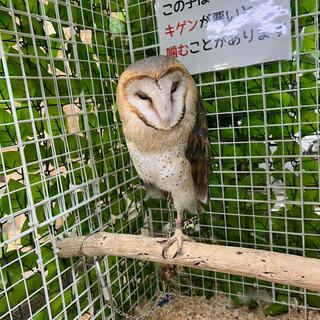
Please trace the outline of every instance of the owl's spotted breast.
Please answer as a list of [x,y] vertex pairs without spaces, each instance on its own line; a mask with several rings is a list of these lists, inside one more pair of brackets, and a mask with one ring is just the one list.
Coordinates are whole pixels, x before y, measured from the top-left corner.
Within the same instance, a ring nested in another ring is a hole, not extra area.
[[135,167],[139,175],[145,183],[152,185],[160,190],[171,194],[174,200],[175,204],[180,206],[181,210],[195,213],[199,211],[198,200],[196,194],[195,186],[193,182],[191,165],[185,156],[185,149],[182,144],[178,144],[169,149],[158,152],[141,152],[136,146],[128,144],[128,148]]
[[185,151],[182,145],[178,145],[160,152],[147,152],[149,153],[142,152],[135,146],[129,143],[128,148],[135,167],[140,177],[147,183],[153,184],[162,190],[171,193],[173,190],[182,191],[191,175],[191,169],[190,164],[184,155]]

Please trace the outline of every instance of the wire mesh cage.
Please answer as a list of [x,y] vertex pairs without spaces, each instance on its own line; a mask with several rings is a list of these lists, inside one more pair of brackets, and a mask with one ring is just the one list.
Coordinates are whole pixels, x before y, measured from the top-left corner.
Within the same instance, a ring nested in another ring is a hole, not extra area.
[[[0,233],[0,319],[87,319],[122,319],[103,299],[102,289],[94,266],[79,259],[58,259],[55,248],[57,239],[73,235],[86,235],[101,231],[160,236],[166,235],[170,221],[170,211],[166,201],[146,201],[141,182],[130,161],[115,104],[115,93],[118,79],[123,70],[134,61],[159,54],[159,49],[154,1],[63,0],[2,0],[0,4]],[[194,77],[205,102],[212,149],[212,173],[210,183],[210,200],[205,212],[189,233],[196,241],[261,249],[310,257],[319,258],[320,241],[319,136],[319,4],[317,0],[291,0],[293,57],[290,61],[281,61],[228,70],[198,74]],[[179,267],[173,273],[171,284],[180,294],[210,297],[220,292],[226,294],[238,305],[262,300],[290,315],[293,308],[298,308],[306,320],[310,309],[320,310],[320,295],[305,289],[216,272]],[[156,297],[164,282],[161,267],[153,263],[109,256],[100,260],[100,269],[111,289],[113,300],[121,312],[132,313],[136,306]]]

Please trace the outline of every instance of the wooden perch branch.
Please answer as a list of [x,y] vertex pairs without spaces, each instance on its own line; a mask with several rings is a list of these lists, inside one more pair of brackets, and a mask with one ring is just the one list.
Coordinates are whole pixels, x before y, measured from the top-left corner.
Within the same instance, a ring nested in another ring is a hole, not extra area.
[[[87,237],[73,237],[64,239],[58,242],[57,246],[58,250],[58,255],[63,258],[75,256],[82,254],[88,256],[102,256],[107,255],[124,257],[167,264],[172,264],[189,267],[216,271],[238,275],[258,278],[258,279],[320,291],[320,260],[292,255],[252,249],[215,245],[205,244],[194,242],[183,242],[183,253],[174,259],[164,259],[161,254],[163,243],[166,239],[160,238],[153,238],[139,235],[117,234],[106,233],[100,232]],[[168,257],[172,257],[175,250],[175,244],[168,250]]]

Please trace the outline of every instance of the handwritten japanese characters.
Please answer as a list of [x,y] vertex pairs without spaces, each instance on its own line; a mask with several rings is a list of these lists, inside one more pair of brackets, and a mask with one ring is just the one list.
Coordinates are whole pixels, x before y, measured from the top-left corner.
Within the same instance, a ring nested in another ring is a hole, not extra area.
[[192,73],[242,66],[274,60],[288,59],[291,55],[290,0],[276,0],[271,3],[263,0],[248,1],[240,0],[190,0],[168,1],[158,0],[156,7],[159,31],[161,54],[178,58],[189,67]]

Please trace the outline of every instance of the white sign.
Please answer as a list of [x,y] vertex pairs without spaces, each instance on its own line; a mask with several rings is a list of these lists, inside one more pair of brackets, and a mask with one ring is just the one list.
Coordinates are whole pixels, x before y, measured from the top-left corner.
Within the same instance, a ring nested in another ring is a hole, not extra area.
[[290,12],[290,0],[156,0],[156,10],[161,54],[176,57],[187,67],[192,74],[204,72],[251,65],[265,62],[291,58],[291,35]]

